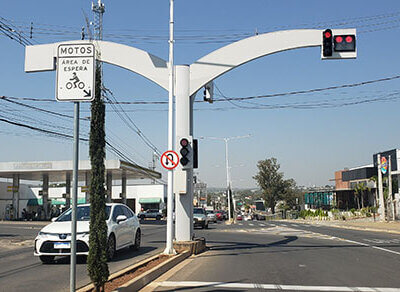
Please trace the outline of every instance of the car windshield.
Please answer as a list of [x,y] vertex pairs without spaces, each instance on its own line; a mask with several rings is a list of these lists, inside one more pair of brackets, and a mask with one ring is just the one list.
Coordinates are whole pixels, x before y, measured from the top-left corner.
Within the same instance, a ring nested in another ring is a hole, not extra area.
[[204,210],[200,208],[195,208],[194,210],[194,214],[204,214]]
[[[77,209],[77,221],[89,221],[90,219],[90,206],[78,206]],[[62,214],[56,221],[59,222],[71,221],[71,217],[72,209],[70,208]],[[111,206],[106,206],[105,210],[106,212],[106,219],[107,221],[110,215]]]
[[211,210],[206,211],[207,214],[211,214],[215,213]]

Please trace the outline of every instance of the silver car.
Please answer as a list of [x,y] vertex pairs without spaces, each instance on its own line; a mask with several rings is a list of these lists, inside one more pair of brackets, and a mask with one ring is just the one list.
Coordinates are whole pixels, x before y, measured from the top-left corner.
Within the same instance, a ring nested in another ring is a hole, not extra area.
[[201,208],[194,208],[193,214],[194,216],[193,221],[194,227],[199,227],[204,228],[202,229],[208,228],[209,220],[206,214],[206,213],[205,209]]
[[209,222],[217,223],[217,219],[216,215],[213,210],[206,210],[206,213],[209,220]]

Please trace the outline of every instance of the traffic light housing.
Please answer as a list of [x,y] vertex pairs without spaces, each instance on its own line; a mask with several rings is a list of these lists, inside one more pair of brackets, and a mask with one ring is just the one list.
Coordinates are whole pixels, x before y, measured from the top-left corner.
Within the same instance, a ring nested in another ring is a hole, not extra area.
[[355,35],[335,35],[333,39],[334,43],[334,51],[337,52],[355,52],[356,48],[355,39]]
[[198,141],[197,139],[193,139],[193,168],[196,169],[198,168]]
[[323,33],[323,49],[322,47],[323,53],[323,57],[328,57],[332,56],[333,52],[333,44],[332,39],[333,35],[332,34],[332,30],[328,29],[326,29]]
[[181,155],[180,162],[182,166],[183,169],[188,168],[190,168],[191,156],[192,155],[191,150],[192,150],[190,144],[189,139],[187,138],[181,138],[179,142],[180,146],[180,150],[179,151]]

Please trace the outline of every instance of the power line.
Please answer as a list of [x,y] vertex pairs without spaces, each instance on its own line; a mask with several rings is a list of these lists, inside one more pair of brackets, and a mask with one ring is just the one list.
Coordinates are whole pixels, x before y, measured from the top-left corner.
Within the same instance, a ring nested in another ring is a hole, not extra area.
[[117,101],[114,95],[110,89],[104,88],[105,92],[108,93],[113,100],[112,100],[108,98],[112,107],[116,110],[116,112],[123,122],[140,137],[145,144],[151,149],[159,155],[161,156],[161,152],[160,151],[146,136],[136,124],[129,116],[119,104],[119,110],[121,111],[117,111],[115,102],[117,102]]

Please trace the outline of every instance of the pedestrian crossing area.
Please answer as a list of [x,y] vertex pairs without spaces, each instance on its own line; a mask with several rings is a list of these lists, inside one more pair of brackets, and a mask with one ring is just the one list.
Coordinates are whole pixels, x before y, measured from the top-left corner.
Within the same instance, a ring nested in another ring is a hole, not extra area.
[[[311,226],[303,224],[300,225],[296,224],[284,224],[280,222],[265,222],[254,221],[250,222],[239,222],[233,227],[223,230],[229,232],[236,232],[256,234],[265,234],[287,236],[307,237],[333,240],[337,240],[337,238],[327,235],[314,232],[309,230]],[[314,226],[311,227],[319,227],[318,225]]]

